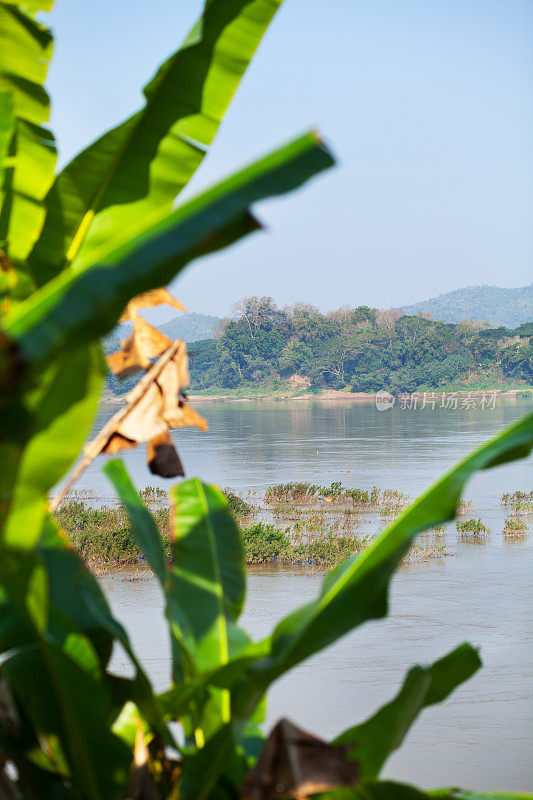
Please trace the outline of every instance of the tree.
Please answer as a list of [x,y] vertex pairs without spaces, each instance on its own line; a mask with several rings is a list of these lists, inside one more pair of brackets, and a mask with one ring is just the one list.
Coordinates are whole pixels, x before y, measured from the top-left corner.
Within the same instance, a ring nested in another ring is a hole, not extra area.
[[254,338],[259,330],[269,330],[282,324],[285,317],[282,311],[279,310],[271,297],[257,297],[253,296],[244,298],[232,305],[232,312],[237,318],[245,321],[248,327],[251,337]]
[[376,312],[376,324],[380,327],[387,330],[393,330],[397,321],[405,314],[402,309],[391,308],[382,310]]
[[[248,298],[240,302],[241,314],[226,324],[219,341],[220,369],[208,372],[212,383],[227,388],[265,379],[272,380],[286,380],[295,373],[309,380],[315,389],[324,386],[370,392],[385,388],[412,392],[420,387],[434,389],[453,381],[468,381],[483,374],[497,381],[510,374],[511,362],[507,356],[502,360],[504,350],[514,344],[526,346],[530,339],[526,329],[515,335],[505,329],[488,329],[464,323],[454,324],[428,320],[420,316],[397,318],[399,312],[392,311],[386,323],[380,312],[364,307],[347,307],[323,315],[316,307],[303,304],[285,308],[281,313],[268,298]],[[519,380],[530,381],[529,372],[518,369],[512,374]],[[385,327],[395,319],[394,327]],[[228,363],[233,365],[228,373]]]
[[533,347],[531,338],[527,339],[522,339],[503,348],[501,352],[501,362],[504,373],[514,378],[528,381],[529,383],[533,382]]
[[278,362],[280,371],[286,374],[303,373],[312,359],[312,352],[310,348],[306,343],[299,340],[297,336],[293,335],[284,347],[280,354]]

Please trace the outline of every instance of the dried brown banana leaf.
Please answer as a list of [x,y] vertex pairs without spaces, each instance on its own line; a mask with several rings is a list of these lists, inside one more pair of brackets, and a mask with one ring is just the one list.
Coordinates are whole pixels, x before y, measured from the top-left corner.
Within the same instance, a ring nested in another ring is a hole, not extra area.
[[147,443],[147,462],[151,473],[167,478],[185,475],[184,469],[178,454],[173,444],[170,434],[166,433],[151,440]]
[[127,438],[116,433],[113,433],[110,437],[106,444],[102,448],[101,452],[108,455],[115,454],[123,450],[135,448],[138,444],[138,442]]
[[151,359],[159,357],[172,343],[171,339],[152,326],[140,317],[136,316],[134,322],[134,328],[130,337],[122,342],[120,350],[109,355],[106,359],[109,368],[119,379],[123,380],[138,371],[148,369],[152,363]]
[[183,466],[168,433],[170,427],[194,426],[207,432],[208,422],[184,401],[182,394],[189,381],[187,350],[184,342],[178,340],[169,346],[125,398],[126,403],[104,426],[98,435],[84,449],[84,458],[71,475],[68,482],[50,504],[52,512],[57,508],[69,489],[95,457],[101,453],[110,454],[134,447],[143,442],[148,442],[147,458],[150,470],[164,477],[172,477],[184,474]]
[[280,800],[280,798],[292,798],[296,800],[303,800],[311,795],[321,793],[340,786],[351,786],[356,784],[358,777],[358,766],[347,759],[347,747],[331,745],[298,728],[288,720],[282,719],[272,730],[254,767],[244,779],[241,796],[242,800]]
[[170,294],[166,288],[162,287],[138,295],[130,300],[118,322],[133,320],[138,310],[143,308],[154,307],[161,304],[166,304],[172,306],[177,309],[186,312],[186,308]]
[[162,416],[163,408],[162,396],[156,382],[152,382],[137,402],[131,406],[127,413],[117,426],[116,432],[127,438],[140,442],[146,442],[153,438],[166,432],[168,427]]

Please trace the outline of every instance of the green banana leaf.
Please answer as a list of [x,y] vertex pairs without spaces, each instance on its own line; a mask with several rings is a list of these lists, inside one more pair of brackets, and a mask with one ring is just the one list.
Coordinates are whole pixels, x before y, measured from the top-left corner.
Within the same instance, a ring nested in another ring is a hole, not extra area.
[[[14,122],[12,99],[11,91],[0,91],[0,209],[3,204],[3,178]],[[0,247],[5,248],[5,243],[0,240]]]
[[[242,610],[245,593],[245,570],[243,546],[238,528],[228,508],[227,500],[217,488],[202,484],[199,480],[193,479],[179,485],[171,491],[175,512],[175,537],[172,563],[165,586],[167,617],[173,637],[173,679],[187,684],[195,680],[207,671],[224,666],[239,652],[246,648],[250,641],[247,635],[237,627],[236,622]],[[186,734],[190,736],[194,732],[196,742],[200,745],[230,719],[230,693],[210,684],[203,693],[197,692],[188,710],[192,723],[187,719],[181,719]]]
[[[28,747],[19,746],[18,756],[23,750],[26,758],[36,766],[43,765],[43,752],[35,745],[35,741],[48,743],[46,751],[55,754],[49,769],[71,769],[80,785],[87,787],[86,797],[105,797],[107,791],[119,797],[131,756],[112,723],[119,718],[126,703],[135,703],[155,734],[172,747],[176,746],[162,719],[149,682],[137,660],[124,630],[113,618],[100,587],[58,529],[57,523],[48,515],[38,547],[32,552],[6,550],[0,562],[0,581],[4,591],[1,604],[0,647],[7,656],[2,666],[2,675],[8,676],[19,705],[32,724],[36,737],[26,736]],[[135,678],[125,679],[107,674],[106,670],[115,640],[122,644],[136,670]],[[84,704],[92,702],[81,695],[88,691],[95,700],[95,706],[91,712]],[[9,617],[17,623],[16,638],[9,636]],[[92,773],[93,788],[87,780],[88,772]],[[27,681],[30,674],[35,676],[32,681]],[[74,685],[63,685],[75,679]],[[87,715],[95,716],[87,723]]]
[[114,486],[127,513],[132,525],[132,534],[137,547],[146,558],[150,566],[162,586],[165,581],[166,575],[165,554],[163,544],[153,517],[146,508],[141,500],[138,492],[132,482],[122,461],[114,458],[107,463],[103,470]]
[[468,643],[464,643],[445,656],[428,667],[416,666],[410,669],[399,693],[392,701],[380,709],[368,720],[345,731],[334,740],[334,744],[351,745],[349,757],[358,763],[360,776],[371,778],[377,777],[388,756],[401,745],[407,732],[421,711],[430,705],[442,702],[462,683],[473,675],[482,664],[476,649]]
[[[238,528],[228,508],[227,500],[218,489],[203,484],[195,479],[183,483],[172,490],[175,512],[176,536],[173,549],[173,565],[166,569],[164,563],[164,551],[154,519],[146,508],[120,460],[111,460],[104,469],[125,507],[132,524],[132,531],[136,544],[144,554],[165,591],[166,613],[172,636],[174,678],[177,682],[160,703],[163,713],[175,720],[194,712],[196,732],[200,727],[204,735],[213,732],[229,719],[229,695],[226,689],[207,679],[210,674],[217,674],[221,684],[219,669],[246,652],[246,665],[251,660],[250,639],[235,624],[242,610],[245,591],[245,569],[242,543]],[[234,666],[242,672],[242,662]]]
[[17,408],[12,416],[5,420],[6,430],[0,446],[0,457],[4,466],[0,477],[3,496],[10,498],[8,503],[3,503],[4,523],[0,528],[0,553],[3,547],[30,549],[37,544],[47,512],[47,494],[76,460],[89,432],[96,412],[105,373],[105,367],[99,345],[93,344],[79,349],[72,353],[67,351],[43,372],[37,385],[24,396],[25,406]]
[[226,725],[194,756],[187,761],[180,792],[183,800],[207,798],[222,771],[227,754],[238,744],[246,721],[270,684],[294,666],[335,641],[363,622],[385,616],[387,612],[389,583],[395,569],[417,533],[440,522],[453,518],[464,485],[474,472],[526,456],[533,446],[533,413],[508,428],[460,462],[434,484],[378,537],[368,549],[348,560],[327,575],[318,598],[282,620],[266,643],[270,650],[269,655],[252,663],[241,677],[236,673],[237,682],[231,686],[231,724]]
[[52,9],[54,0],[7,0],[10,4],[21,8],[27,12],[34,13],[38,11],[44,11],[48,12]]
[[245,594],[245,569],[243,545],[238,527],[229,511],[227,499],[217,488],[203,484],[196,478],[177,485],[171,491],[174,506],[176,534],[173,549],[173,563],[166,586],[167,602],[167,614],[172,627],[179,626],[180,639],[184,639],[189,654],[193,654],[194,673],[191,677],[227,663],[230,657],[230,634],[228,629],[239,617],[243,607]]
[[[114,795],[112,783],[127,767],[129,760],[128,749],[119,750],[115,741],[106,730],[105,722],[111,707],[109,694],[102,682],[102,673],[96,652],[91,642],[76,626],[67,613],[53,615],[50,599],[50,582],[43,562],[38,552],[6,551],[0,562],[0,577],[3,588],[15,605],[31,637],[7,652],[2,660],[2,678],[7,680],[19,708],[23,710],[25,720],[31,722],[35,737],[24,735],[29,748],[18,742],[24,756],[38,766],[43,766],[43,753],[52,768],[67,775],[70,770],[87,790],[81,796],[95,798],[104,797],[105,781],[110,783],[109,789]],[[108,764],[102,769],[97,765],[103,754],[97,752],[100,746],[108,746]],[[42,744],[36,751],[34,739]],[[116,756],[121,764],[117,769]]]
[[[20,274],[20,285],[17,290],[22,296],[31,290],[30,278],[22,262],[30,253],[43,225],[45,213],[43,202],[53,180],[56,152],[53,136],[42,124],[49,118],[49,99],[43,86],[54,42],[49,31],[25,11],[26,4],[14,4],[1,2],[0,7],[0,40],[3,44],[0,72],[0,92],[10,94],[14,120],[8,151],[10,162],[3,175],[0,193],[0,241],[10,258],[15,262]],[[33,7],[43,6],[39,3]]]
[[422,790],[410,785],[397,783],[392,781],[362,781],[354,787],[340,787],[321,794],[317,795],[317,799],[324,800],[427,800],[427,796]]
[[464,790],[453,788],[455,789],[435,790],[428,791],[428,796],[432,798],[438,798],[438,800],[533,800],[533,794],[529,793],[501,792],[480,792]]
[[65,650],[54,643],[44,640],[19,650],[5,661],[1,671],[9,680],[17,701],[22,705],[40,739],[46,741],[60,772],[65,770],[71,774],[80,797],[89,800],[122,800],[132,755],[127,745],[110,731],[108,722],[111,703],[109,693],[88,662],[91,649],[88,640],[79,635],[76,640],[68,639],[69,648]]
[[48,627],[49,617],[49,581],[45,566],[40,558],[35,552],[13,551],[4,551],[0,563],[0,583],[2,587],[2,610],[11,614],[10,604],[16,611],[16,618],[22,621],[21,627],[17,630],[15,642],[9,634],[13,633],[12,624],[3,629],[2,643],[8,652],[14,646],[25,646],[33,642],[35,637],[39,638]]
[[175,198],[190,179],[202,161],[242,77],[281,0],[211,0],[181,48],[164,63],[144,90],[146,101],[142,109],[120,125],[106,133],[74,159],[59,175],[47,198],[47,216],[41,237],[30,259],[37,283],[41,285],[58,273],[69,262],[77,271],[104,258],[122,244],[150,229],[156,216],[170,213]]
[[[72,794],[64,785],[62,779],[48,770],[36,765],[22,755],[20,749],[13,746],[13,739],[0,733],[0,747],[5,754],[16,766],[18,774],[17,787],[23,797],[37,797],[41,800],[72,800]],[[13,787],[10,787],[12,797]],[[11,795],[6,792],[7,798]]]
[[364,780],[355,787],[345,787],[330,791],[316,796],[316,800],[427,800],[431,798],[439,800],[532,800],[533,795],[524,793],[490,792],[472,792],[460,789],[445,789],[424,791],[413,786],[390,781],[378,781]]
[[[82,633],[88,637],[98,656],[103,671],[108,665],[114,639],[121,643],[135,670],[135,677],[127,679],[107,675],[107,684],[113,698],[117,715],[126,701],[135,701],[153,730],[170,744],[176,746],[164,724],[149,681],[132,647],[125,629],[112,615],[108,604],[98,582],[83,563],[77,553],[70,545],[54,519],[48,514],[37,551],[49,575],[51,619],[48,635],[54,637],[61,644],[62,632],[54,628],[54,615],[67,615]],[[53,580],[53,576],[60,576],[60,580]]]
[[223,247],[259,227],[248,211],[250,205],[264,198],[292,191],[317,173],[333,164],[333,158],[313,132],[299,138],[232,176],[186,204],[154,226],[150,232],[137,237],[116,251],[104,262],[77,274],[66,271],[51,281],[14,309],[5,317],[4,324],[7,334],[16,339],[26,361],[35,362],[47,359],[64,348],[72,348],[106,333],[114,326],[128,300],[138,293],[166,284],[192,259]]

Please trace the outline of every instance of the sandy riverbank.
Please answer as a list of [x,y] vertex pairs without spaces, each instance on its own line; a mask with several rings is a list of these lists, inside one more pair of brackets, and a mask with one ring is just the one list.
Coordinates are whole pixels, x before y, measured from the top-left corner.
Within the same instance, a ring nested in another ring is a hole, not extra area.
[[[365,402],[376,402],[376,393],[350,392],[339,390],[328,390],[317,394],[289,394],[273,393],[262,395],[238,396],[230,394],[209,395],[193,394],[188,395],[189,400],[196,402],[213,402],[217,401],[240,402],[248,402],[261,400],[276,401],[284,401],[289,400],[293,401],[340,400],[356,403]],[[500,389],[475,389],[453,390],[459,399],[468,396],[479,399],[483,394],[487,399],[495,394],[497,398],[514,399],[522,392],[533,392],[531,388],[525,387],[521,389],[504,390]],[[435,397],[439,401],[443,395],[450,396],[453,391],[438,391],[434,391],[409,393],[411,397],[418,397],[421,401],[425,398]]]
[[[192,393],[187,395],[189,400],[200,403],[219,402],[286,401],[342,401],[352,403],[374,403],[376,399],[376,393],[351,392],[340,390],[327,390],[320,393],[309,393],[301,394],[277,392],[273,392],[262,394],[240,394],[224,393],[209,395]],[[452,393],[460,399],[468,396],[479,399],[485,394],[486,402],[495,394],[497,398],[508,399],[515,399],[522,393],[529,393],[533,398],[533,387],[525,386],[524,387],[511,389],[493,388],[482,389],[476,388],[466,388],[459,390],[451,389],[412,392],[409,396],[419,398],[419,402],[423,401],[425,394],[428,399],[433,396],[439,402],[444,395],[449,398]],[[117,405],[122,404],[125,396],[117,396],[106,393],[102,398],[102,404]]]

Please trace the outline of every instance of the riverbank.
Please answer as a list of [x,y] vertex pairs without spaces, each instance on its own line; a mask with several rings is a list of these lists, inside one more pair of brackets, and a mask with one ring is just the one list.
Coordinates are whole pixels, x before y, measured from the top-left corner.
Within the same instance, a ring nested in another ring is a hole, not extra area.
[[[278,389],[249,386],[231,390],[207,390],[203,392],[194,391],[187,395],[190,401],[197,402],[247,402],[264,400],[269,401],[342,401],[352,403],[375,403],[379,393],[355,392],[329,389],[321,392],[289,390],[282,386]],[[452,386],[422,391],[417,391],[404,396],[412,398],[420,408],[425,403],[450,407],[455,401],[450,395],[456,398],[459,406],[463,400],[475,399],[486,403],[504,399],[533,399],[533,386],[527,385],[520,386],[480,387],[478,383],[465,387]],[[125,395],[116,395],[106,390],[102,397],[102,404],[123,404]],[[399,395],[394,402],[400,402]]]
[[[355,403],[375,403],[380,394],[376,393],[354,392],[332,389],[319,392],[292,392],[283,390],[264,392],[244,388],[217,393],[213,392],[192,393],[188,395],[190,401],[203,402],[225,401],[236,402],[247,402],[259,400],[277,401],[290,400],[296,401],[333,400],[340,400]],[[469,388],[458,389],[454,387],[436,390],[418,391],[403,395],[416,400],[418,405],[433,403],[437,404],[455,402],[449,396],[454,395],[459,403],[466,398],[478,400],[487,403],[499,399],[533,399],[533,386],[527,386],[511,388],[481,388],[473,386]],[[395,398],[396,403],[403,396],[398,394]]]

